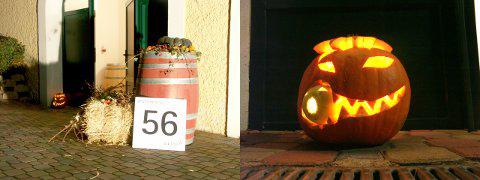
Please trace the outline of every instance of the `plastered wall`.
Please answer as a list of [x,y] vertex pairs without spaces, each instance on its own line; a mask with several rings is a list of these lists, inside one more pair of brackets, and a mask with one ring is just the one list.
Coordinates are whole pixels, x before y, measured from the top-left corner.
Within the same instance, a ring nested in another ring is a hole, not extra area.
[[0,21],[2,24],[0,27],[0,34],[16,38],[23,44],[24,44],[26,49],[25,56],[25,61],[29,68],[28,75],[28,83],[31,89],[32,96],[35,101],[37,101],[39,97],[39,91],[38,64],[38,48],[37,41],[38,43],[37,20],[37,0],[23,0],[19,1],[15,0],[0,0],[1,7],[0,8]]
[[241,0],[240,7],[241,21],[240,25],[241,41],[240,49],[241,57],[241,80],[240,78],[241,84],[241,105],[240,109],[241,111],[241,130],[246,130],[248,127],[248,116],[249,94],[249,73],[250,51],[250,28],[251,0]]
[[228,61],[228,50],[229,4],[229,0],[188,0],[186,3],[185,17],[186,15],[185,30],[185,36],[192,40],[197,49],[202,52],[202,56],[199,65],[200,100],[197,129],[218,134],[225,134],[226,122],[227,77]]

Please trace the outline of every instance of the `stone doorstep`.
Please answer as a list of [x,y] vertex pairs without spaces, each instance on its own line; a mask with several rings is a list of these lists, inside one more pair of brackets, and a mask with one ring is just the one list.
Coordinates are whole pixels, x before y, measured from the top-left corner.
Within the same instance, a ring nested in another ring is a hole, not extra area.
[[284,152],[277,153],[266,158],[262,160],[263,163],[267,165],[319,165],[331,162],[333,162],[337,156],[338,152],[334,151],[282,151]]
[[464,157],[474,159],[480,160],[480,147],[455,147],[451,149],[453,151]]
[[10,79],[14,81],[24,81],[25,79],[24,75],[19,74],[15,74],[11,76]]
[[253,145],[252,147],[257,148],[269,149],[274,150],[288,150],[293,149],[300,146],[300,144],[298,143],[291,143],[269,142],[264,142],[266,143],[261,143]]
[[465,130],[445,130],[441,129],[443,130],[432,130],[435,132],[441,132],[453,135],[462,135],[469,134],[469,132]]
[[447,148],[466,147],[480,147],[480,141],[472,140],[474,139],[455,138],[441,138],[437,139],[430,139],[426,142],[434,146],[444,147]]
[[480,141],[480,134],[476,134],[470,133],[472,134],[460,135],[456,135],[452,136],[455,138],[464,139],[470,139],[478,141]]
[[4,83],[3,86],[6,87],[14,87],[16,84],[16,82],[10,79],[6,79],[5,81],[4,79]]
[[451,134],[443,132],[433,131],[411,131],[408,135],[422,137],[428,139],[445,138],[450,137],[451,135]]
[[332,163],[336,166],[343,167],[351,167],[349,168],[356,167],[387,167],[393,165],[389,161],[385,160],[383,156],[378,148],[368,148],[364,149],[357,149],[345,150],[341,151],[336,160]]
[[18,94],[15,92],[5,92],[4,94],[3,92],[2,98],[5,99],[18,99]]
[[28,88],[29,90],[28,86],[27,86],[23,84],[19,84],[21,85],[17,85],[14,87],[14,91],[17,92],[28,92]]
[[427,163],[443,162],[448,161],[457,161],[462,159],[462,157],[444,148],[438,147],[425,146],[421,148],[416,147],[414,146],[409,146],[393,148],[385,151],[385,158],[390,161],[401,164]]
[[259,162],[267,157],[280,152],[282,152],[285,150],[271,149],[262,148],[248,147],[241,147],[240,160],[240,161],[242,164],[261,163]]

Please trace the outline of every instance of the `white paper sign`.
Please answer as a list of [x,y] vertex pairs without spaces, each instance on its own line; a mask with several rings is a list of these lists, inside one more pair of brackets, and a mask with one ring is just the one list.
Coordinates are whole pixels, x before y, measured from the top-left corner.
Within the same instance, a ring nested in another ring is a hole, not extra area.
[[150,98],[140,97],[136,97],[135,100],[134,121],[133,130],[133,138],[132,147],[135,148],[158,149],[164,150],[185,151],[186,131],[186,113],[187,103],[185,99]]

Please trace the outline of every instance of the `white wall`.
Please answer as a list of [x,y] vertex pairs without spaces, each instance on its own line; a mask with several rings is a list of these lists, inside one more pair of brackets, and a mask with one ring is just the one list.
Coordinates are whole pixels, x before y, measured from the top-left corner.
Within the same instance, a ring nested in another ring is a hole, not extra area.
[[240,0],[231,0],[230,8],[230,29],[229,60],[228,69],[229,67],[228,76],[228,88],[227,121],[227,136],[232,137],[240,137]]
[[476,25],[477,44],[478,51],[479,51],[478,53],[480,56],[480,48],[478,48],[479,45],[480,47],[480,36],[479,38],[480,34],[480,0],[474,0],[475,17]]
[[62,1],[54,0],[38,0],[38,36],[40,76],[40,101],[42,105],[49,106],[51,102],[52,98],[55,93],[63,91],[62,64],[62,48],[61,44],[62,20],[63,13],[62,12]]
[[185,5],[185,0],[168,0],[168,36],[171,37],[177,37],[184,38],[185,36],[185,21],[186,23],[185,9],[186,3]]
[[251,4],[251,0],[241,0],[241,14],[240,12],[241,18],[241,47],[240,45],[241,53],[241,108],[240,106],[241,112],[241,130],[246,130],[248,127],[248,123],[249,87],[249,73],[250,51],[250,30]]

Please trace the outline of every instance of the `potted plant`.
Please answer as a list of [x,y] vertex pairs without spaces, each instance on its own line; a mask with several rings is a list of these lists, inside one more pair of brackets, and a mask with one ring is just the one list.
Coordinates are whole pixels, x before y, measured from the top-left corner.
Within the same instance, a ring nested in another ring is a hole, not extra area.
[[0,95],[1,99],[18,99],[18,92],[28,94],[28,88],[25,84],[26,80],[24,75],[27,68],[23,65],[23,61],[25,49],[25,46],[20,43],[17,39],[0,35]]

